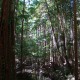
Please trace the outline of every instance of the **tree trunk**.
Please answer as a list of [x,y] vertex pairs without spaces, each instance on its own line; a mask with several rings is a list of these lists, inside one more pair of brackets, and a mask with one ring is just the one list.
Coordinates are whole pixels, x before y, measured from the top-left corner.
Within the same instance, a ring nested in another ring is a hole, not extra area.
[[[24,22],[24,18],[22,19],[22,23],[21,36],[21,72],[22,74],[22,69],[23,57],[23,32]],[[24,0],[23,7],[22,15],[24,15],[25,5],[25,0]]]
[[76,0],[74,0],[74,46],[75,58],[75,80],[78,80],[78,57],[77,44],[77,25],[76,12]]
[[[12,66],[11,60],[15,60],[13,59],[15,58],[12,59],[11,56],[14,55],[13,50],[14,43],[13,45],[14,39],[14,16],[11,15],[11,14],[15,15],[13,14],[14,10],[13,5],[12,6],[13,0],[3,0],[2,3],[1,17],[1,21],[0,28],[1,26],[0,31],[0,44],[1,42],[0,51],[0,55],[1,59],[0,57],[1,60],[0,60],[2,64],[0,66],[0,70],[1,68],[0,73],[1,73],[0,76],[0,80],[12,80],[12,77],[15,77],[13,76],[11,70],[12,72],[11,64]],[[12,35],[13,33],[13,37]],[[15,72],[15,69],[14,70]]]

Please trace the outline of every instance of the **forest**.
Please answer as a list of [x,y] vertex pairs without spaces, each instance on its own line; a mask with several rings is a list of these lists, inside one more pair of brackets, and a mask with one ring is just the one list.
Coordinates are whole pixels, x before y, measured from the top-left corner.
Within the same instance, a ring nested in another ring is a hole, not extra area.
[[0,80],[80,80],[80,34],[79,36],[80,30],[80,0],[0,0]]

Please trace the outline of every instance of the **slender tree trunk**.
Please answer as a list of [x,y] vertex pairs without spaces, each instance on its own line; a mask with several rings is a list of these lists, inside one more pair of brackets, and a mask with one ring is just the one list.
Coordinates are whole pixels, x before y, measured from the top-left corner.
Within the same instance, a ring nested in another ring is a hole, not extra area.
[[21,72],[22,74],[22,69],[23,57],[23,23],[24,21],[22,19],[22,26],[21,37]]
[[[22,74],[22,69],[23,57],[23,31],[24,27],[23,29],[24,25],[24,17],[22,20],[22,24],[21,37],[21,72]],[[25,0],[24,0],[23,7],[22,15],[24,15],[25,5]]]
[[75,80],[78,80],[78,56],[77,43],[77,25],[76,12],[76,0],[74,0],[74,46],[75,58]]

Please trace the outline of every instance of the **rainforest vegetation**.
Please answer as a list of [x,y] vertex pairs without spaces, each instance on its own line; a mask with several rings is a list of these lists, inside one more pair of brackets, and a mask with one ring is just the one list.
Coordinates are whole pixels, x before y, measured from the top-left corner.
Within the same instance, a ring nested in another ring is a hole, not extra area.
[[80,0],[0,0],[0,80],[80,80]]

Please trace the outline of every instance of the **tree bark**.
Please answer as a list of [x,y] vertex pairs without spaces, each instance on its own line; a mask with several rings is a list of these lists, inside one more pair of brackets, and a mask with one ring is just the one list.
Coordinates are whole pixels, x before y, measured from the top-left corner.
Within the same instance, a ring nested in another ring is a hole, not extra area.
[[74,48],[75,60],[75,80],[78,80],[78,56],[77,43],[77,25],[76,12],[76,0],[74,0],[74,12],[73,10],[74,14]]
[[[0,80],[12,80],[12,75],[13,77],[11,70],[12,72],[11,64],[12,66],[11,60],[12,60],[11,56],[14,55],[13,50],[13,46],[14,46],[12,42],[13,42],[14,38],[14,36],[13,38],[14,35],[14,25],[11,23],[14,23],[14,17],[10,14],[13,14],[14,10],[11,8],[13,8],[12,4],[13,0],[3,0],[2,2],[1,17],[0,32],[0,45],[1,43],[0,50],[0,56],[1,58],[0,57],[1,61],[2,64],[0,66],[0,70],[1,68],[0,72],[1,76],[0,74]],[[13,34],[13,35],[12,37],[11,35]],[[12,19],[13,17],[13,21]]]

